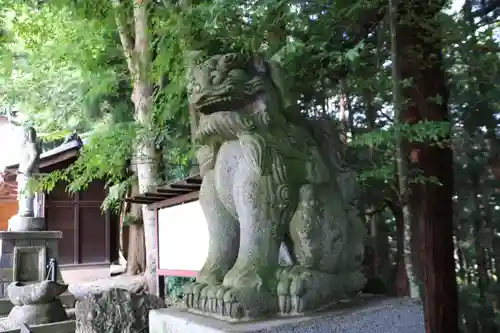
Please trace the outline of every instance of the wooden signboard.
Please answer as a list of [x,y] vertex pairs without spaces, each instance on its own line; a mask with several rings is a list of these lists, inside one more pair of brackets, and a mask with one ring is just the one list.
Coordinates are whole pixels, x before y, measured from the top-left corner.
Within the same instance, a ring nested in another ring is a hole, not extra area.
[[204,214],[198,200],[193,200],[157,210],[157,242],[158,247],[157,270],[158,275],[163,276],[196,277],[204,264],[208,253],[208,229]]
[[194,175],[166,185],[158,186],[150,191],[126,198],[126,202],[148,205],[148,209],[154,210],[156,219],[156,236],[158,289],[156,293],[163,297],[165,277],[171,276],[182,277],[196,277],[205,262],[208,251],[208,230],[204,216],[198,201],[199,192],[201,187],[202,179],[199,175]]

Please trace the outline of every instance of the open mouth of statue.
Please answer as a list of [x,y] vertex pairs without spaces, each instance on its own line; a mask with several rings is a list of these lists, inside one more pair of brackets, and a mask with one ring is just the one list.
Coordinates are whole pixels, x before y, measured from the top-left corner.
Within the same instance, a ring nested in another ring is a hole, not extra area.
[[252,102],[252,98],[249,96],[242,98],[227,96],[216,96],[207,98],[197,104],[196,107],[198,111],[204,114],[211,114],[216,112],[231,111],[242,109]]

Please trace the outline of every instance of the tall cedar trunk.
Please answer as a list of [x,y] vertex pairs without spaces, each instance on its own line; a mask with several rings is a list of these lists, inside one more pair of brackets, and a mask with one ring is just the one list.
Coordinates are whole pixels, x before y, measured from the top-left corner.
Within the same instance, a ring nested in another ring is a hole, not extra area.
[[396,257],[396,296],[402,297],[409,296],[410,292],[408,279],[407,272],[405,265],[404,246],[405,246],[404,239],[404,225],[403,212],[401,207],[398,203],[390,202],[389,207],[394,215],[396,227],[396,250],[397,248]]
[[459,223],[457,223],[456,234],[457,253],[458,263],[458,275],[462,282],[462,283],[466,281],[467,281],[467,271],[468,269],[467,264],[465,258],[464,252],[461,245],[460,244],[462,240],[462,235],[466,234],[462,231],[462,230],[461,226],[459,221]]
[[[365,214],[368,234],[372,241],[365,243],[365,263],[366,273],[368,280],[378,278],[378,252],[377,243],[375,240],[378,234],[377,229],[377,214],[375,205],[370,205],[367,210],[369,214]],[[375,120],[376,122],[377,111],[373,104],[373,94],[370,87],[364,87],[363,92],[363,103],[366,110],[367,126],[370,132],[376,129]],[[371,50],[367,48],[363,56],[371,56],[370,53]],[[370,151],[370,161],[373,161],[373,150],[371,146]],[[340,98],[344,98],[342,94]]]
[[[493,241],[495,235],[487,231],[494,229],[490,203],[490,194],[489,183],[493,178],[494,173],[490,166],[497,159],[498,151],[498,145],[496,131],[497,121],[494,116],[494,112],[486,99],[489,87],[488,82],[489,78],[485,77],[485,73],[482,69],[481,57],[471,54],[467,62],[470,82],[472,90],[476,92],[478,101],[475,105],[475,110],[484,116],[478,118],[481,122],[469,120],[465,122],[465,126],[469,133],[475,134],[477,127],[485,125],[487,131],[485,136],[488,153],[488,167],[475,177],[473,187],[475,204],[474,233],[474,242],[476,257],[478,280],[477,284],[482,305],[481,315],[482,319],[482,331],[487,332],[497,332],[494,320],[495,316],[494,310],[495,304],[488,304],[488,294],[491,282],[488,272],[491,272],[493,264],[492,260],[495,250],[492,243],[486,245],[485,237],[491,236]],[[476,34],[478,27],[472,14],[474,1],[466,0],[463,7],[464,18],[468,24],[468,37],[467,41],[470,49],[477,48],[478,40]]]
[[[390,263],[389,253],[385,250],[388,245],[388,236],[383,227],[383,221],[380,221],[380,214],[377,212],[376,214],[372,213],[366,215],[367,226],[369,234],[373,241],[365,244],[365,253],[371,255],[366,259],[367,271],[372,275],[367,278],[381,278]],[[379,50],[382,48],[380,44],[382,40],[380,32],[376,31],[374,38],[378,44],[372,48],[363,48],[362,61],[366,61],[375,65],[366,68],[366,77],[372,79],[376,77],[376,73],[380,70]],[[376,130],[377,109],[374,104],[374,94],[371,86],[365,85],[362,89],[362,99],[364,107],[366,111],[367,130],[371,132]],[[370,147],[370,161],[374,161],[374,154],[373,147]],[[376,211],[376,207],[373,205],[367,208],[370,213]],[[386,285],[393,283],[386,280],[382,280]],[[350,124],[354,121],[351,115]],[[376,55],[373,60],[373,51]]]
[[408,280],[409,292],[410,297],[415,298],[421,298],[413,263],[414,259],[411,246],[412,236],[412,218],[410,208],[408,202],[409,195],[408,168],[407,154],[403,135],[400,130],[400,126],[403,122],[401,109],[402,107],[402,97],[400,71],[399,64],[400,58],[398,54],[398,37],[399,33],[398,24],[399,19],[395,0],[390,0],[390,11],[391,54],[392,68],[392,83],[393,105],[395,117],[396,133],[397,136],[396,141],[396,160],[398,180],[398,203],[401,207],[403,227],[403,241],[404,261]]
[[485,296],[486,291],[488,284],[488,276],[486,264],[486,257],[485,250],[481,243],[482,233],[484,226],[483,215],[482,217],[481,210],[480,200],[478,197],[478,191],[480,191],[480,183],[477,175],[475,175],[472,182],[472,189],[474,201],[474,216],[473,220],[474,234],[473,233],[474,241],[474,246],[476,257],[476,261],[478,277],[477,285],[479,292],[480,301],[484,306]]
[[[151,55],[148,24],[148,12],[147,7],[150,0],[140,0],[132,1],[133,13],[133,34],[129,28],[125,9],[121,4],[120,0],[112,0],[115,8],[115,17],[124,53],[133,83],[133,92],[131,98],[135,108],[135,119],[142,128],[150,128],[152,120],[152,87],[149,72],[151,64]],[[134,153],[140,193],[148,192],[157,180],[158,170],[155,146],[152,139],[147,134],[137,141]],[[158,285],[156,275],[156,258],[157,252],[155,238],[155,214],[153,210],[149,210],[146,205],[142,205],[142,213],[144,229],[144,237],[146,252],[146,266],[145,275],[149,292],[158,294]]]
[[[418,266],[423,278],[425,326],[427,333],[458,333],[458,302],[455,269],[453,235],[453,209],[452,205],[453,185],[453,158],[450,146],[443,147],[428,142],[421,144],[413,143],[409,145],[412,164],[422,172],[425,177],[435,177],[440,184],[429,182],[413,185],[410,203],[418,229],[419,250],[422,260]],[[422,121],[448,121],[448,94],[442,62],[440,29],[437,18],[442,6],[442,2],[434,1],[410,1],[404,0],[398,9],[401,16],[399,23],[397,41],[400,73],[403,80],[408,80],[413,84],[404,86],[403,94],[408,100],[403,109],[403,121],[412,124]]]

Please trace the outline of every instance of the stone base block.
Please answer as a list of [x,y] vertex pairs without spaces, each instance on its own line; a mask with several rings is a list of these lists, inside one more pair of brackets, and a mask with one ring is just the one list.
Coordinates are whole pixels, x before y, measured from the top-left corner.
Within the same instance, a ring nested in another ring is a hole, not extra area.
[[9,219],[8,224],[8,231],[16,232],[27,231],[41,231],[45,230],[45,218],[41,217],[26,217],[20,216],[16,214]]
[[22,324],[35,325],[57,322],[68,320],[69,318],[60,300],[56,299],[46,304],[38,304],[19,306],[14,306],[7,318],[6,325],[12,328],[20,327]]
[[422,305],[418,302],[408,299],[389,299],[379,297],[339,304],[336,308],[326,312],[308,316],[269,319],[260,321],[232,324],[209,318],[192,314],[183,309],[172,308],[155,310],[151,311],[149,317],[149,333],[313,333],[417,333],[425,333]]
[[[15,280],[14,276],[19,277],[19,268],[28,267],[28,274],[21,274],[21,277],[28,275],[28,277],[32,275],[37,278],[29,278],[24,282],[39,281],[42,276],[44,280],[46,276],[46,267],[48,258],[58,258],[58,242],[62,237],[62,232],[58,231],[38,231],[16,232],[6,231],[8,232],[0,232],[0,298],[6,297],[7,286]],[[63,283],[62,277],[59,270],[57,276],[58,282]]]

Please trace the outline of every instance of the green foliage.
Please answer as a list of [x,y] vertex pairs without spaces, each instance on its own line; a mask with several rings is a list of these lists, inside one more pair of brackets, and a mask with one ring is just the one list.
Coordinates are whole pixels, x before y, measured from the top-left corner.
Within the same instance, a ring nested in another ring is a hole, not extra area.
[[182,287],[186,284],[191,282],[195,282],[195,278],[177,277],[165,277],[165,294],[169,296],[169,298],[175,301],[176,300],[183,297]]
[[[133,185],[137,180],[136,175],[133,175],[114,185],[109,187],[109,191],[107,196],[103,202],[101,206],[103,210],[108,209],[115,213],[119,213],[121,208],[122,202],[126,197]],[[135,219],[132,221],[127,214],[122,221],[122,225],[127,225],[131,222],[136,222]]]
[[430,141],[435,143],[447,140],[451,134],[451,126],[450,122],[438,121],[422,121],[415,124],[402,123],[397,125],[393,124],[390,128],[382,129],[357,136],[350,144],[354,146],[363,146],[378,147],[382,146],[390,148],[394,148],[396,144],[396,133],[400,133],[404,137],[406,141],[413,143],[422,143]]
[[88,137],[86,144],[83,147],[79,159],[64,171],[71,180],[68,190],[71,192],[77,192],[84,188],[91,180],[106,179],[109,184],[114,184],[119,182],[123,179],[127,164],[131,156],[137,135],[138,126],[134,123],[120,123],[116,124],[103,125],[101,129],[96,129],[94,133]]
[[127,175],[127,166],[132,154],[138,131],[137,125],[133,122],[128,123],[109,124],[104,123],[95,129],[86,139],[86,143],[80,150],[79,158],[69,167],[63,170],[57,170],[50,173],[41,175],[32,186],[35,190],[40,191],[50,192],[60,180],[67,183],[67,192],[74,193],[86,188],[89,183],[95,180],[106,179],[108,186],[115,185],[102,205],[104,209],[111,209],[118,212],[120,204],[135,178]]

